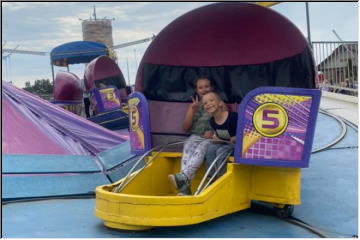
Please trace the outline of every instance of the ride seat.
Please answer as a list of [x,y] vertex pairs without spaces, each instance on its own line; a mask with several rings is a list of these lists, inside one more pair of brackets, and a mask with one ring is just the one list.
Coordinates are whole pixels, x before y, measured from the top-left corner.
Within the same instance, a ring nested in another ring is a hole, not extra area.
[[[184,131],[182,127],[184,119],[189,103],[185,102],[167,102],[151,100],[148,100],[150,120],[150,130],[152,146],[153,147],[166,143],[173,142],[181,141],[185,141],[190,134]],[[182,151],[182,144],[173,147],[169,147],[166,151],[177,152]],[[227,105],[231,111],[237,112],[238,104],[228,104]]]

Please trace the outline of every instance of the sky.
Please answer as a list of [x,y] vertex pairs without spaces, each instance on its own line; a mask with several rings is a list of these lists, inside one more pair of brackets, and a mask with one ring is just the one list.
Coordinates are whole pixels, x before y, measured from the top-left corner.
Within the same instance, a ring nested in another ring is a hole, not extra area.
[[[96,14],[98,18],[116,19],[112,22],[114,45],[133,41],[150,37],[157,34],[172,21],[191,10],[212,3],[206,2],[6,2],[2,2],[2,45],[6,48],[14,49],[17,45],[19,50],[41,51],[49,52],[56,46],[73,41],[82,41],[81,19],[89,19],[93,11],[93,7],[96,6]],[[311,41],[339,41],[331,30],[335,30],[344,41],[358,41],[358,2],[309,2]],[[27,81],[33,82],[37,79],[52,79],[50,60],[49,56],[41,56],[18,54],[14,54],[2,61],[2,80],[11,81],[15,86],[24,87]],[[123,73],[127,83],[134,84],[137,69],[143,55],[150,43],[148,42],[116,50],[118,57],[118,64]],[[296,25],[307,38],[305,2],[285,2],[270,7],[286,17]],[[70,71],[82,78],[84,70],[84,64],[70,65]],[[55,73],[61,70],[65,71],[67,68],[55,67]],[[4,52],[3,56],[8,55]]]

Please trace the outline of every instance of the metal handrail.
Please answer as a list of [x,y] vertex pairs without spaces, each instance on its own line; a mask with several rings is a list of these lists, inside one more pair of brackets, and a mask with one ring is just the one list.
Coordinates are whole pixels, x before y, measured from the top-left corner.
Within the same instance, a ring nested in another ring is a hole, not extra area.
[[[129,175],[133,173],[134,169],[137,167],[140,162],[148,156],[148,154],[157,149],[161,147],[166,144],[164,144],[155,147],[149,150],[141,156],[129,171],[127,175],[126,175],[124,179],[113,191],[113,192],[117,193],[121,191],[128,183],[125,185],[126,180],[128,179]],[[138,173],[145,167],[148,165],[146,163],[145,166],[141,169],[140,169]],[[132,177],[129,181],[130,182],[137,174],[136,175]]]
[[[232,144],[230,149],[226,149],[221,152],[214,160],[204,175],[194,195],[198,195],[199,194],[210,185],[211,182],[215,177],[227,161],[228,157],[232,154],[234,148],[233,144]],[[222,158],[222,162],[221,162],[219,167],[216,170],[210,179],[208,179],[208,180],[204,187],[203,186],[210,172],[215,166],[216,162]],[[226,156],[224,159],[223,156]]]
[[[161,152],[166,148],[170,146],[181,144],[187,142],[185,141],[177,141],[179,142],[164,143],[166,144],[159,145],[149,150],[141,156],[129,171],[122,182],[113,190],[114,193],[118,193],[124,189],[139,173],[149,165],[152,161],[156,159]],[[151,153],[157,149],[161,149],[148,161],[146,161],[145,166],[140,169],[139,169],[137,173],[132,175],[130,179],[129,177],[134,171],[134,170],[139,164],[142,161]],[[222,140],[218,140],[202,138],[197,140],[191,140],[194,142],[209,141],[220,142],[224,142],[229,143],[229,141]]]
[[349,43],[356,44],[359,42],[355,41],[312,41],[312,43],[331,43],[342,44],[346,43],[344,44]]

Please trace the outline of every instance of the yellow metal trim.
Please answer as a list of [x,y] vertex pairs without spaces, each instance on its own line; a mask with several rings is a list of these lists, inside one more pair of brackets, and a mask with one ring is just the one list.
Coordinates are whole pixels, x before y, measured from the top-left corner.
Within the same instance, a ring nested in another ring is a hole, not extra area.
[[[163,152],[142,171],[127,186],[120,194],[111,192],[123,179],[113,184],[96,187],[96,200],[95,215],[104,221],[105,226],[113,228],[128,230],[143,230],[158,226],[177,226],[195,224],[235,212],[249,208],[252,200],[258,200],[275,204],[290,204],[294,205],[300,203],[300,169],[255,166],[232,163],[228,163],[226,173],[198,195],[178,196],[173,192],[167,176],[180,170],[181,153],[169,153]],[[192,182],[191,189],[194,193],[206,169],[200,168]]]
[[270,7],[277,4],[282,3],[280,2],[256,2],[256,4],[266,7]]

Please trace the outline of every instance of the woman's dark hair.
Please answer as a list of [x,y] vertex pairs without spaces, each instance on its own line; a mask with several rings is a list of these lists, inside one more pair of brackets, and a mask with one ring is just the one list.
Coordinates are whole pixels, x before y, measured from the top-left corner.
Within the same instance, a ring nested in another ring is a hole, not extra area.
[[206,76],[198,76],[195,80],[194,84],[196,88],[197,82],[201,79],[207,79],[212,87],[213,86],[214,86],[213,82],[210,77]]

